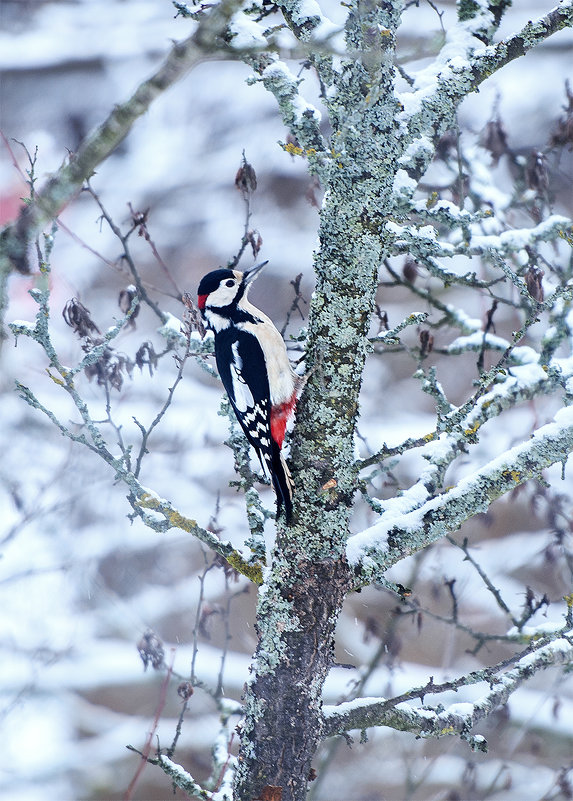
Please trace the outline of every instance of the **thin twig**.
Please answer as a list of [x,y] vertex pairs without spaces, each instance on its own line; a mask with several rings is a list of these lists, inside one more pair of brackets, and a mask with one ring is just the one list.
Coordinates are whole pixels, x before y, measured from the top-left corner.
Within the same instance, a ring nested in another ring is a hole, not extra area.
[[123,801],[131,801],[132,795],[139,780],[146,766],[152,746],[152,742],[158,727],[160,719],[164,709],[167,697],[167,692],[172,673],[174,659],[175,657],[175,649],[171,649],[171,662],[167,669],[166,674],[162,682],[159,698],[155,713],[154,719],[146,740],[141,756],[141,761],[123,797]]
[[302,271],[295,278],[290,281],[290,283],[294,291],[294,297],[291,303],[291,305],[287,313],[284,324],[280,332],[284,339],[285,333],[290,322],[291,317],[295,310],[299,312],[302,320],[304,320],[304,315],[300,305],[301,302],[307,304],[306,300],[301,293],[300,286],[303,275]]
[[125,235],[115,223],[103,204],[98,194],[91,186],[88,179],[86,183],[85,189],[93,198],[99,207],[103,217],[116,237],[118,238],[122,245],[123,251],[123,257],[128,265],[137,290],[138,297],[151,308],[164,325],[168,320],[168,316],[149,296],[140,276],[130,251],[128,242],[129,238],[136,228],[133,225]]

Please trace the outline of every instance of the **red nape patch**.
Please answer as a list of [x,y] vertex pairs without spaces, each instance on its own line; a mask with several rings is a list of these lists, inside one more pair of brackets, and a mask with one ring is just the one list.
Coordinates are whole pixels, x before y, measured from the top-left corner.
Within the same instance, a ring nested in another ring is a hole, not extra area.
[[278,444],[279,448],[282,448],[287,424],[296,407],[297,399],[296,394],[293,394],[292,398],[288,401],[282,404],[273,407],[271,411],[271,434],[274,441]]
[[204,309],[208,295],[209,294],[201,294],[203,295],[198,295],[198,306],[201,311]]

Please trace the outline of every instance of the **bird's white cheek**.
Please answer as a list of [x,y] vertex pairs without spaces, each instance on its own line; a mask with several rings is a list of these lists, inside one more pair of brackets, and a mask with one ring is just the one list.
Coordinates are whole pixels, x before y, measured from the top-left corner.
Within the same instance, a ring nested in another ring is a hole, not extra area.
[[208,301],[210,306],[219,307],[223,307],[229,305],[233,300],[237,292],[237,288],[234,286],[230,287],[222,286],[210,294]]

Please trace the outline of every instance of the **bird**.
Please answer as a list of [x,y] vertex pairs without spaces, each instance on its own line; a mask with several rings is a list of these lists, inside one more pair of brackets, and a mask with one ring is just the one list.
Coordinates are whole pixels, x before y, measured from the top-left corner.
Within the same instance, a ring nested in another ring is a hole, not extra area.
[[270,476],[277,497],[277,518],[283,511],[288,526],[292,518],[293,481],[282,452],[287,423],[293,415],[304,380],[295,373],[290,363],[283,338],[269,317],[248,301],[248,290],[268,261],[264,261],[243,272],[227,268],[220,268],[210,272],[201,279],[197,292],[199,309],[207,327],[214,333],[215,356],[218,371],[236,417],[248,440],[255,450],[265,473]]

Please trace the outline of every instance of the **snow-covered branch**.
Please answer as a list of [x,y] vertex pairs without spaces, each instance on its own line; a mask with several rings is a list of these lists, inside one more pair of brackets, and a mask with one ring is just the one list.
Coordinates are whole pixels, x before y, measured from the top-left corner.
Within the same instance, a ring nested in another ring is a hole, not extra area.
[[[422,259],[436,265],[435,258],[449,258],[459,255],[473,256],[495,251],[501,255],[509,255],[542,242],[549,242],[571,235],[573,223],[570,219],[562,215],[552,215],[532,228],[523,228],[503,231],[498,235],[481,233],[475,224],[470,227],[470,237],[468,241],[458,242],[449,242],[441,240],[434,225],[416,226],[403,226],[392,222],[387,224],[386,229],[394,238],[393,252],[397,254],[406,253],[415,258]],[[435,265],[434,273],[446,283],[470,283],[474,286],[482,286],[485,282],[479,283],[473,274],[462,276]],[[459,214],[459,209],[452,210],[448,206],[448,219],[442,213],[441,221],[446,222],[452,230],[467,224],[467,218],[472,215]],[[454,240],[459,239],[459,234],[454,234]]]
[[147,761],[157,764],[171,780],[174,786],[178,787],[191,797],[201,799],[201,801],[209,801],[214,798],[212,792],[206,790],[193,778],[191,774],[165,755],[161,754],[156,758]]
[[302,147],[291,149],[292,155],[306,155],[312,163],[320,164],[327,150],[327,146],[320,130],[321,117],[320,112],[300,95],[299,88],[300,82],[283,61],[275,60],[262,69],[260,73],[263,84],[275,97],[278,103],[284,123],[298,139]]
[[546,15],[528,23],[518,32],[494,45],[479,45],[476,36],[483,32],[475,17],[479,4],[465,3],[466,7],[472,10],[465,19],[461,19],[452,31],[447,32],[446,43],[435,61],[413,76],[412,91],[401,93],[399,97],[403,110],[398,117],[406,133],[405,150],[401,163],[406,173],[414,182],[411,187],[412,193],[416,182],[425,171],[433,155],[433,148],[441,135],[453,124],[457,108],[461,100],[480,86],[487,78],[511,61],[523,55],[559,30],[573,25],[573,0],[561,0],[558,6]]
[[394,345],[399,343],[399,339],[398,334],[406,328],[415,325],[419,325],[426,321],[428,314],[427,312],[414,312],[395,326],[389,329],[380,331],[377,335],[371,338],[372,343],[380,342],[386,345]]
[[472,35],[485,42],[490,42],[495,32],[498,28],[504,14],[511,4],[511,0],[484,0],[480,3],[473,0],[460,0],[457,4],[458,18],[459,22],[462,23],[464,28],[472,33]]
[[[539,428],[528,441],[511,449],[460,481],[456,486],[422,504],[416,510],[404,513],[400,510],[363,532],[350,537],[347,546],[347,557],[355,572],[357,585],[381,580],[384,572],[403,557],[416,552],[450,532],[457,530],[465,520],[488,509],[491,503],[502,495],[541,473],[545,468],[557,463],[566,463],[568,455],[573,451],[573,405],[558,410],[553,422]],[[404,498],[396,498],[399,503]]]
[[477,89],[481,83],[498,70],[510,62],[522,56],[557,32],[567,27],[573,26],[573,0],[560,0],[559,4],[547,14],[535,20],[529,21],[519,32],[508,37],[495,45],[476,52],[471,61],[471,70],[472,76],[471,91]]
[[503,671],[496,667],[478,671],[463,678],[458,682],[449,682],[442,686],[433,685],[433,681],[424,687],[404,694],[412,699],[459,689],[481,681],[490,684],[489,690],[474,702],[456,703],[443,707],[413,706],[407,700],[397,703],[397,699],[387,700],[383,698],[363,698],[323,708],[325,737],[331,736],[355,729],[364,729],[374,726],[387,726],[426,737],[439,737],[447,735],[460,735],[475,750],[487,750],[487,741],[480,735],[473,735],[469,732],[476,724],[506,702],[517,688],[540,671],[552,667],[570,664],[573,659],[573,630],[563,632],[549,643],[545,638],[522,655],[510,670]]
[[316,29],[324,22],[325,17],[318,3],[314,0],[278,0],[277,5],[280,9],[290,28],[298,39],[303,42],[308,40]]

